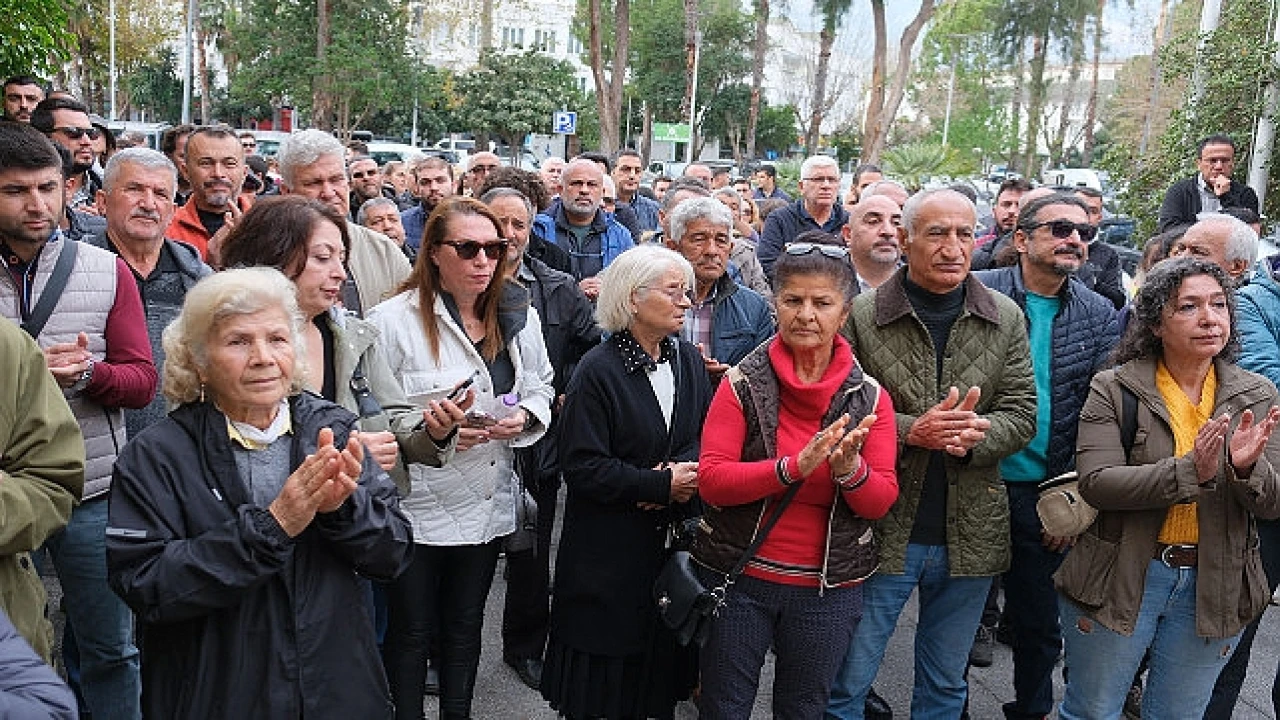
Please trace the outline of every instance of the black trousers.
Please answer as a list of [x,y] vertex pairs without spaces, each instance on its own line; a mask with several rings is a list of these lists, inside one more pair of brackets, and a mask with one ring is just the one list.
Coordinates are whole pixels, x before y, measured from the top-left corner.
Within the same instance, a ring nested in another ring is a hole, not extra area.
[[550,550],[556,514],[557,497],[560,484],[559,476],[553,475],[527,485],[538,506],[537,541],[533,549],[507,554],[507,584],[504,607],[502,631],[504,660],[541,659],[547,642],[549,622]]
[[449,546],[416,545],[412,563],[406,572],[389,586],[388,629],[383,649],[384,661],[398,720],[420,720],[424,718],[425,683],[431,632],[438,633],[439,654],[436,659],[440,677],[440,719],[451,720],[469,718],[481,649],[481,635],[486,599],[491,586],[501,545],[500,538],[481,545]]

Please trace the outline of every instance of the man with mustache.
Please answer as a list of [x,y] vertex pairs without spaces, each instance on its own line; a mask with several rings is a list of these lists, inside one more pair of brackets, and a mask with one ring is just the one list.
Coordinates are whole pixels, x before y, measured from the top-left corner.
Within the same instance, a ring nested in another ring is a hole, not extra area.
[[901,249],[900,238],[902,214],[900,206],[889,197],[882,195],[873,195],[856,203],[850,210],[849,219],[842,231],[859,283],[859,290],[864,291],[877,287],[889,279],[901,264]]
[[602,209],[604,171],[600,165],[589,159],[578,157],[567,164],[562,174],[562,189],[559,206],[550,208],[550,216],[540,216],[539,227],[552,227],[555,232],[546,232],[546,239],[569,253],[571,272],[588,298],[594,302],[600,288],[599,273],[624,251],[634,245],[630,232],[622,225],[612,220]]
[[1053,709],[1052,674],[1062,645],[1053,576],[1074,538],[1053,537],[1046,534],[1037,515],[1038,483],[1073,470],[1079,416],[1093,375],[1104,366],[1119,336],[1115,307],[1107,298],[1089,289],[1076,275],[1087,259],[1089,242],[1097,232],[1084,202],[1073,193],[1054,193],[1023,202],[1011,238],[1018,255],[1017,265],[974,273],[988,287],[1009,297],[1021,307],[1026,317],[1038,401],[1036,435],[1024,449],[1000,461],[1000,473],[1007,491],[1011,524],[1011,566],[1002,576],[1006,611],[1012,628],[1015,700],[1003,706],[1006,718],[1046,717]]
[[430,156],[412,161],[410,169],[414,185],[414,192],[418,199],[418,204],[401,212],[401,220],[405,236],[405,245],[415,253],[419,250],[421,240],[427,219],[436,206],[445,198],[454,194],[455,185],[452,165],[445,158]]
[[[107,163],[104,173],[104,184],[96,199],[105,212],[106,229],[91,237],[87,242],[111,251],[121,258],[130,269],[143,301],[147,333],[156,367],[162,368],[165,357],[161,337],[164,330],[180,312],[187,292],[201,279],[213,271],[201,261],[195,248],[185,243],[165,238],[165,233],[176,211],[174,199],[178,173],[165,155],[152,149],[138,147],[118,151]],[[129,438],[164,417],[167,409],[163,393],[157,392],[155,398],[145,407],[124,412]]]
[[243,148],[235,131],[226,125],[198,126],[187,138],[184,165],[181,169],[191,186],[191,197],[174,216],[167,232],[168,237],[191,244],[214,268],[218,266],[218,248],[240,217],[249,207],[249,201],[239,193],[246,173]]
[[33,109],[45,98],[45,92],[40,81],[35,77],[27,75],[19,75],[8,78],[3,85],[3,106],[4,112],[3,119],[12,121],[30,123]]

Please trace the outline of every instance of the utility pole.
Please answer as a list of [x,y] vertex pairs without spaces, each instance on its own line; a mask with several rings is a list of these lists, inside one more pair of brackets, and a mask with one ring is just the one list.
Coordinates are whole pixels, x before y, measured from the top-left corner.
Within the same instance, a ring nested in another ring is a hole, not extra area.
[[109,120],[117,120],[117,77],[116,54],[116,0],[110,0],[109,5],[109,91],[110,95],[109,102]]
[[1203,55],[1208,49],[1207,42],[1207,36],[1218,28],[1221,11],[1221,0],[1204,0],[1200,22],[1199,32],[1200,38],[1197,53],[1197,60],[1193,76],[1193,92],[1191,98],[1191,105],[1193,112],[1203,95],[1205,82],[1203,65],[1199,56]]
[[[1273,80],[1266,85],[1265,94],[1264,109],[1257,123],[1255,137],[1251,150],[1248,184],[1257,194],[1260,208],[1264,206],[1269,178],[1269,162],[1273,151],[1276,127],[1275,115],[1280,109],[1280,86]],[[1271,38],[1280,37],[1280,14],[1277,15]],[[1280,67],[1280,49],[1273,57],[1273,62]]]
[[196,7],[196,0],[188,0],[187,5],[186,31],[184,53],[183,95],[181,119],[182,124],[189,124],[191,120],[191,106],[193,63],[193,52],[194,18]]

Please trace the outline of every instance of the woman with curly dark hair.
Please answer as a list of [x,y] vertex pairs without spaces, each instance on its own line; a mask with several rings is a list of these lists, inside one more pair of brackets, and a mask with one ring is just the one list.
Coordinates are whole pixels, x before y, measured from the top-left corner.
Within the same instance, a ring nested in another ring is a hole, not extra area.
[[1260,559],[1254,517],[1280,517],[1280,440],[1272,432],[1280,418],[1276,387],[1265,378],[1237,367],[1233,284],[1218,266],[1188,258],[1167,260],[1152,267],[1133,304],[1129,327],[1114,357],[1118,367],[1097,374],[1081,414],[1077,463],[1082,497],[1100,511],[1092,527],[1082,534],[1056,575],[1069,679],[1059,716],[1066,720],[1119,717],[1136,667],[1149,650],[1150,666],[1142,710],[1143,717],[1201,717],[1219,672],[1233,652],[1242,629],[1266,608],[1270,595]]

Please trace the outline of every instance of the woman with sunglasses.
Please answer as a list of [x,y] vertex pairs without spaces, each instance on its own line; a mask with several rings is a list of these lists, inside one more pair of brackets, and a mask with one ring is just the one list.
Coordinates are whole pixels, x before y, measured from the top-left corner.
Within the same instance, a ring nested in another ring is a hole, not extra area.
[[[411,490],[401,505],[413,524],[416,547],[412,565],[389,589],[389,621],[384,658],[398,720],[423,719],[429,633],[437,633],[441,719],[469,718],[480,653],[484,610],[503,538],[516,530],[517,485],[513,464],[513,448],[529,446],[541,437],[549,423],[553,373],[543,341],[539,320],[524,289],[506,280],[500,269],[508,249],[497,219],[482,202],[456,195],[440,202],[427,220],[417,264],[398,294],[371,310],[369,320],[381,331],[381,347],[407,395],[436,416],[435,425],[453,427],[446,436],[432,435],[442,447],[444,466],[409,465]],[[445,400],[473,395],[476,403],[464,420],[458,408]]]
[[750,717],[765,655],[771,647],[777,657],[772,706],[774,717],[821,719],[827,706],[829,688],[843,660],[861,613],[861,582],[875,570],[878,560],[871,523],[885,514],[898,496],[895,468],[897,438],[892,400],[876,381],[862,372],[848,342],[839,334],[859,286],[846,251],[830,234],[811,230],[784,247],[775,265],[773,300],[779,322],[776,336],[747,355],[721,382],[708,412],[699,465],[699,489],[707,507],[692,550],[707,587],[719,586],[774,513],[778,519],[725,596],[725,604],[701,653],[700,717],[713,720]]
[[1262,564],[1255,519],[1280,517],[1280,436],[1272,432],[1280,418],[1276,388],[1267,378],[1239,368],[1234,361],[1238,348],[1233,283],[1219,266],[1184,257],[1156,263],[1136,296],[1127,330],[1114,355],[1117,368],[1096,374],[1080,416],[1076,455],[1080,493],[1099,513],[1091,527],[1080,536],[1055,576],[1069,678],[1058,716],[1065,720],[1119,718],[1136,669],[1147,652],[1150,660],[1141,713],[1143,718],[1201,718],[1220,672],[1235,651],[1242,629],[1266,609],[1271,596]]
[[670,535],[696,507],[698,441],[710,396],[709,378],[697,347],[679,339],[695,275],[688,261],[674,251],[655,245],[642,245],[623,252],[604,271],[595,315],[601,327],[613,335],[584,355],[570,381],[559,426],[560,458],[567,491],[563,532],[557,556],[548,645],[541,683],[542,694],[561,715],[577,719],[639,720],[643,718],[673,718],[675,702],[687,698],[696,682],[696,653],[677,644],[674,635],[661,624],[652,595],[654,582],[667,555]]

